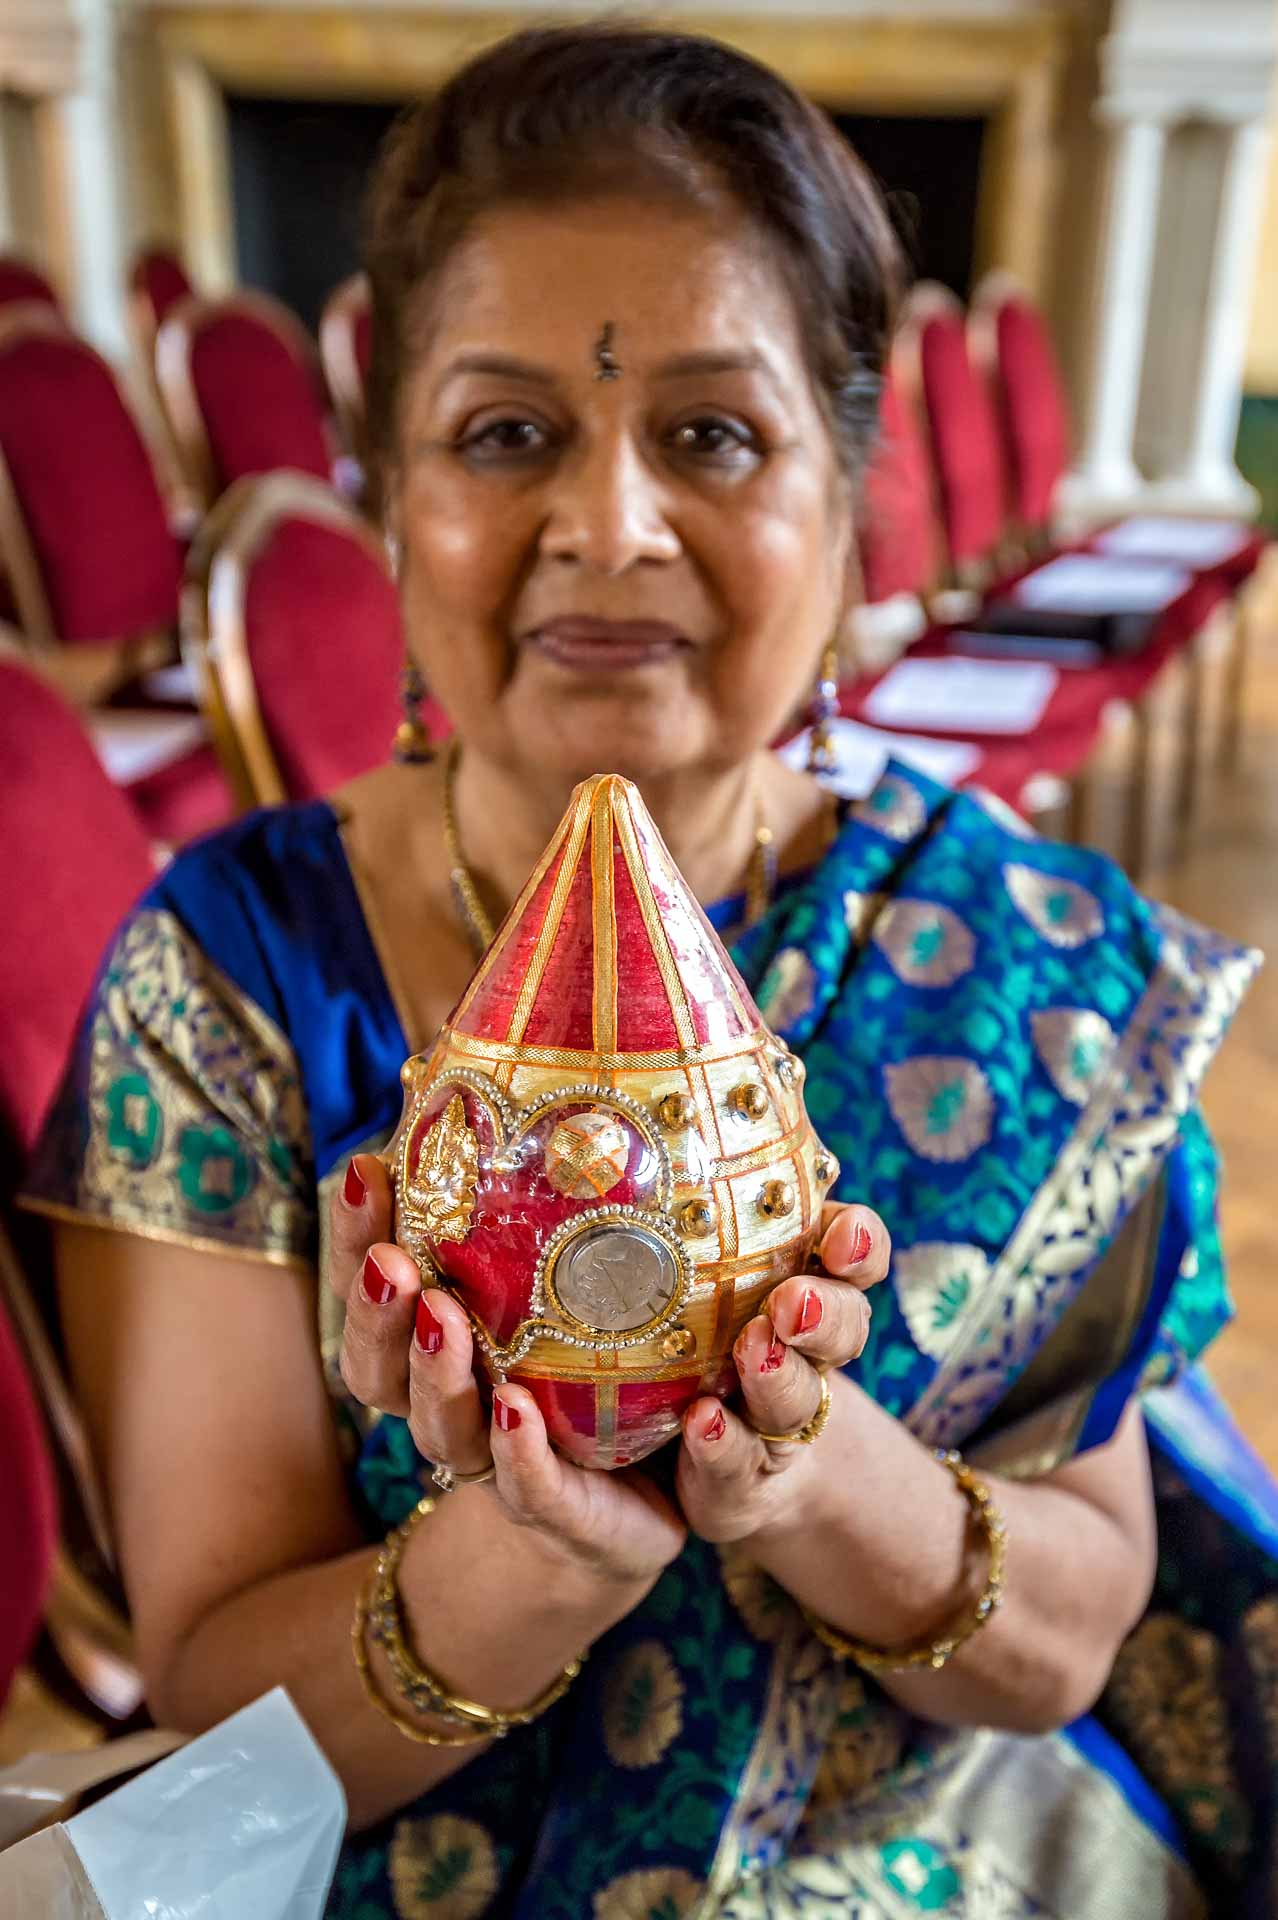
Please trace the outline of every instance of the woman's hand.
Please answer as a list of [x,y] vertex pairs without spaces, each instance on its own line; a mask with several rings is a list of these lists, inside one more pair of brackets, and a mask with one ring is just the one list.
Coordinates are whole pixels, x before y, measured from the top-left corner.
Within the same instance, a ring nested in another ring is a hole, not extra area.
[[389,1241],[393,1210],[389,1174],[376,1154],[359,1155],[332,1205],[332,1257],[327,1282],[347,1305],[340,1370],[344,1383],[359,1402],[405,1419],[423,1457],[462,1476],[497,1468],[488,1488],[508,1521],[534,1532],[552,1559],[611,1580],[653,1579],[681,1551],[687,1528],[669,1501],[641,1473],[586,1471],[563,1459],[551,1447],[533,1394],[511,1381],[494,1393],[492,1418],[485,1411],[472,1371],[473,1347],[468,1318],[459,1303],[441,1288],[424,1291],[412,1257]]
[[761,1313],[744,1327],[733,1350],[745,1405],[733,1412],[715,1398],[700,1397],[686,1413],[676,1486],[682,1509],[693,1531],[715,1542],[730,1542],[773,1529],[787,1531],[802,1524],[805,1492],[823,1472],[820,1437],[810,1445],[766,1443],[759,1435],[794,1432],[811,1420],[821,1403],[821,1372],[839,1369],[861,1354],[868,1334],[871,1310],[865,1291],[887,1275],[890,1256],[890,1239],[879,1217],[864,1207],[827,1203],[818,1253],[823,1270],[793,1277],[774,1289]]

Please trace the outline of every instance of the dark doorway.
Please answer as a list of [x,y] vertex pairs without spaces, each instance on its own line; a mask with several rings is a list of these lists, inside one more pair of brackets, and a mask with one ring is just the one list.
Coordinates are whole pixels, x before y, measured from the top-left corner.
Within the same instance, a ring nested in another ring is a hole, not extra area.
[[978,117],[874,116],[835,112],[836,122],[885,191],[916,276],[939,280],[965,301],[973,282],[975,229],[986,121]]
[[[361,210],[366,182],[381,142],[398,109],[393,103],[340,101],[316,102],[230,94],[227,99],[238,266],[241,282],[277,295],[314,329],[329,291],[358,264]],[[972,282],[976,215],[985,125],[979,117],[875,116],[836,112],[834,117],[888,195],[916,274],[938,279],[966,299]]]
[[381,140],[398,110],[393,104],[336,101],[324,103],[232,94],[227,98],[238,271],[242,283],[277,295],[314,330],[328,292],[358,265],[361,211],[365,186]]

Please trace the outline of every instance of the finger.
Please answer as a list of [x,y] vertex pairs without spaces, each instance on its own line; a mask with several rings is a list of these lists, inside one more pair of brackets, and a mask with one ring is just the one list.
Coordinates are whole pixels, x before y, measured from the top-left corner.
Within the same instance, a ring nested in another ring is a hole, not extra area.
[[879,1216],[870,1209],[859,1205],[840,1206],[832,1221],[824,1228],[818,1251],[821,1264],[830,1275],[854,1280],[859,1287],[870,1287],[886,1277],[890,1265],[891,1243],[887,1230]]
[[491,1463],[488,1424],[473,1371],[473,1338],[466,1314],[456,1299],[438,1287],[420,1292],[416,1305],[413,1336],[408,1355],[409,1424],[418,1451],[427,1459],[466,1474],[481,1472]]
[[[744,1492],[759,1476],[761,1444],[750,1426],[715,1398],[704,1396],[693,1403],[683,1418],[684,1454],[688,1468],[703,1485],[705,1497],[721,1503],[731,1483],[739,1482]],[[685,1485],[683,1460],[680,1464],[680,1500],[697,1497],[697,1488]]]
[[858,1284],[810,1273],[793,1277],[776,1288],[762,1308],[783,1341],[817,1366],[842,1367],[862,1353],[868,1337],[872,1311],[870,1300]]
[[367,1249],[373,1244],[391,1238],[393,1207],[389,1173],[377,1154],[360,1154],[351,1159],[342,1182],[330,1201],[330,1250],[324,1279],[338,1298],[346,1300],[359,1279]]
[[570,1470],[551,1448],[541,1410],[530,1391],[507,1381],[494,1391],[489,1443],[497,1472],[497,1490],[508,1513],[518,1524],[560,1526],[566,1493],[565,1478]]
[[390,1414],[405,1415],[408,1411],[409,1346],[420,1279],[415,1263],[402,1249],[383,1243],[368,1249],[358,1282],[348,1291],[340,1367],[345,1386],[363,1404]]
[[759,1315],[749,1322],[736,1341],[734,1356],[742,1386],[749,1423],[761,1433],[791,1433],[811,1421],[821,1403],[821,1382],[815,1369],[803,1356],[781,1340],[767,1315]]

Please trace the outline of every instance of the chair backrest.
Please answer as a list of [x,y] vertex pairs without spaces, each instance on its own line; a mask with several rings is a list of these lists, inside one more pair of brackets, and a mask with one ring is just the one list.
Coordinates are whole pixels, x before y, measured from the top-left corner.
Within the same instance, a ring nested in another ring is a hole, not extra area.
[[1069,413],[1063,380],[1045,317],[1027,292],[1008,273],[995,271],[983,280],[973,297],[968,327],[972,356],[998,400],[1013,513],[1023,530],[1040,534],[1050,525],[1055,491],[1068,466],[1070,451]]
[[58,315],[62,314],[61,301],[46,276],[30,263],[14,255],[0,255],[0,307],[23,302],[34,302],[49,308]]
[[898,363],[910,389],[906,397],[919,396],[927,424],[938,501],[953,577],[963,585],[994,562],[1009,527],[1001,431],[993,398],[969,354],[964,312],[956,298],[937,283],[919,283],[909,297],[897,344]]
[[326,398],[316,350],[301,323],[280,303],[260,293],[242,292],[223,300],[192,297],[180,301],[159,327],[155,350],[157,384],[188,479],[208,504],[242,476],[286,468],[329,478],[334,452],[329,435]]
[[926,445],[912,406],[907,401],[890,365],[883,382],[878,440],[864,479],[858,530],[866,602],[877,605],[904,593],[925,600],[939,583],[941,539],[935,512],[932,477]]
[[154,380],[154,344],[159,325],[182,300],[191,296],[193,289],[181,261],[174,251],[161,247],[139,250],[131,260],[128,275],[128,311],[134,350],[151,384]]
[[367,455],[365,386],[371,346],[371,313],[368,277],[362,271],[347,278],[331,293],[324,306],[319,329],[319,347],[325,375],[343,433],[352,452],[363,462]]
[[0,897],[4,902],[5,929],[0,952],[0,1124],[24,1153],[33,1147],[57,1086],[78,1017],[114,928],[154,875],[146,834],[125,795],[110,782],[75,712],[15,653],[0,650]]
[[[331,490],[307,475],[280,473],[239,482],[211,513],[192,548],[182,611],[183,648],[197,675],[209,725],[238,799],[245,805],[314,798],[386,759],[398,720],[397,686],[403,651],[398,601],[381,542],[372,529]],[[438,710],[424,717],[441,731]]]
[[35,641],[68,643],[121,641],[173,626],[182,572],[179,546],[170,529],[148,448],[106,361],[69,331],[51,310],[28,304],[0,311],[0,545],[23,630]]

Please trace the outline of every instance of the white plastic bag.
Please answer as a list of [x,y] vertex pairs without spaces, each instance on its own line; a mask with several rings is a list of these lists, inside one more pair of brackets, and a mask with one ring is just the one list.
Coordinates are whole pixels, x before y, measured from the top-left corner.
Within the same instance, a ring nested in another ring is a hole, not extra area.
[[[340,1783],[283,1689],[277,1689],[208,1732],[179,1748],[91,1807],[0,1852],[0,1912],[6,1920],[247,1920],[320,1920],[345,1827],[345,1801]],[[90,1755],[69,1755],[60,1786],[57,1761],[37,1756],[0,1774],[0,1834],[33,1825],[85,1785],[86,1768],[110,1758],[109,1746]],[[142,1764],[172,1736],[143,1736],[133,1764]]]

